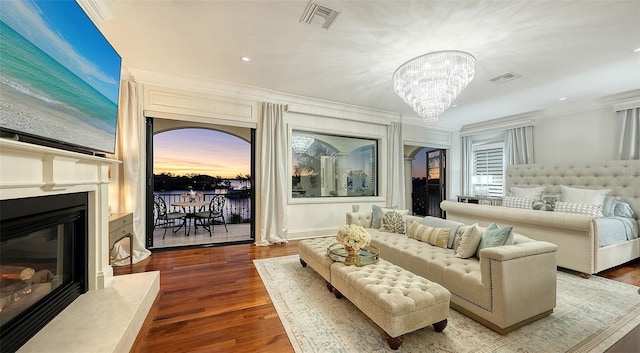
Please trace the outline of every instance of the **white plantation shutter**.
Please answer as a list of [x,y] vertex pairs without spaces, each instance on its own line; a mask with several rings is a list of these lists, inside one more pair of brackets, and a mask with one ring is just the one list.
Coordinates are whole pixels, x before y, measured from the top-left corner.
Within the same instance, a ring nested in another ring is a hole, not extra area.
[[487,186],[489,186],[489,197],[499,197],[503,196],[504,164],[504,144],[488,144],[486,145],[478,145],[474,146],[473,157],[473,175],[489,175],[493,176],[493,182]]

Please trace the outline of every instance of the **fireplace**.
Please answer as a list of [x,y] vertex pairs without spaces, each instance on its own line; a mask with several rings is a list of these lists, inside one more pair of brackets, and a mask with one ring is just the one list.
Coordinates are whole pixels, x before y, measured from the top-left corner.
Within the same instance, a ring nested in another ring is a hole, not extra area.
[[0,338],[3,352],[14,352],[79,296],[88,290],[87,251],[88,235],[88,193],[76,193],[4,200],[0,200],[0,282]]

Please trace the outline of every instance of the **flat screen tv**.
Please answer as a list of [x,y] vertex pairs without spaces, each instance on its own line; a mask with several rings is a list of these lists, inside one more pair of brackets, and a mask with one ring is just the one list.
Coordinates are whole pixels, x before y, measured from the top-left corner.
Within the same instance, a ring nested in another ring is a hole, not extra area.
[[115,153],[117,110],[121,65],[121,58],[77,3],[73,0],[57,1],[24,0],[0,2],[0,123],[1,133],[23,140],[88,153],[104,152]]

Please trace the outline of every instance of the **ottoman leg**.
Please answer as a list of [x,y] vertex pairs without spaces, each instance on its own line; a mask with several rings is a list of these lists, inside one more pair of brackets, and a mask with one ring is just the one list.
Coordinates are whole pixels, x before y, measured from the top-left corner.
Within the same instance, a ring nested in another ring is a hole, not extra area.
[[301,258],[300,257],[300,262],[302,266],[303,267],[307,267],[307,263]]
[[400,347],[403,342],[403,337],[402,335],[397,337],[392,337],[388,335],[387,334],[387,339],[386,337],[387,342],[392,350],[396,350]]
[[432,324],[434,328],[435,331],[440,333],[441,332],[446,328],[447,324],[447,319],[445,319],[443,320]]
[[332,290],[332,291],[335,296],[337,299],[341,299],[343,296],[334,286]]

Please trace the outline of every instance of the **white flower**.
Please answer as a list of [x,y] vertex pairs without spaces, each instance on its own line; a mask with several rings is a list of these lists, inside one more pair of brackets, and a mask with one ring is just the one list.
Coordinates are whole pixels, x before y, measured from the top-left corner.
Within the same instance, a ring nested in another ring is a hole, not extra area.
[[353,247],[355,250],[359,250],[370,244],[371,238],[370,234],[366,231],[364,227],[350,224],[352,225],[345,225],[340,228],[337,233],[336,238],[337,241],[345,246]]

